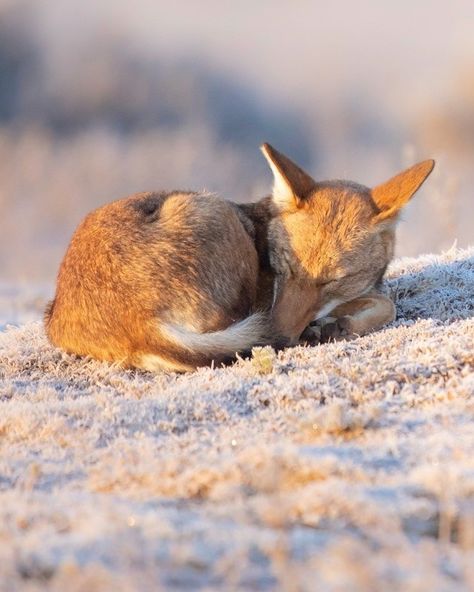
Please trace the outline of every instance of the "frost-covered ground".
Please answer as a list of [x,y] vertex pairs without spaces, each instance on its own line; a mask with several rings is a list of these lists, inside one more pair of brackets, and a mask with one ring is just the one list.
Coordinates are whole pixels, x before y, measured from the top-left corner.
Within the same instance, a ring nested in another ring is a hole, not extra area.
[[[128,371],[65,355],[49,346],[38,321],[0,332],[0,590],[117,591],[176,589],[193,590],[390,591],[474,590],[474,253],[473,249],[398,261],[392,267],[385,285],[397,302],[399,319],[385,330],[354,341],[284,351],[273,360],[270,354],[223,369],[204,369],[189,375],[156,375]],[[0,290],[3,313],[0,322],[24,320],[38,313],[38,295],[9,293]]]

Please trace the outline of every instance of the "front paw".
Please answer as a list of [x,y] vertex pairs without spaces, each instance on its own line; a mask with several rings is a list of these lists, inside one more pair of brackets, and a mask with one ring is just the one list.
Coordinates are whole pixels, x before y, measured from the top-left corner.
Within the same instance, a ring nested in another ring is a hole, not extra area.
[[337,341],[356,338],[356,336],[353,331],[352,320],[349,316],[343,316],[338,318],[330,317],[326,317],[312,323],[313,327],[316,323],[320,328],[321,335],[320,342],[325,343],[333,341]]
[[306,345],[310,345],[312,346],[321,343],[321,327],[318,325],[313,323],[306,327],[299,339],[300,344]]
[[315,345],[321,343],[326,343],[335,341],[348,340],[354,339],[358,336],[354,329],[353,319],[349,316],[343,316],[338,318],[332,317],[326,317],[313,321],[304,331],[300,338],[300,343],[311,345]]
[[341,319],[331,319],[330,321],[322,325],[321,330],[321,342],[326,343],[326,342],[335,341],[342,339],[348,334],[341,323]]

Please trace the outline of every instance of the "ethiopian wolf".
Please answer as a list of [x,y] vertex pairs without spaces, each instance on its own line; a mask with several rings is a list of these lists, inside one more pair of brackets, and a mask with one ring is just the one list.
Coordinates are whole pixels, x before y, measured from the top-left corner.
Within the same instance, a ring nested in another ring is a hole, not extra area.
[[207,364],[226,362],[239,352],[260,344],[294,345],[310,322],[332,313],[339,331],[361,334],[394,319],[394,305],[376,289],[393,254],[397,214],[431,172],[434,161],[421,162],[374,189],[346,181],[316,181],[284,155],[265,143],[261,148],[274,174],[273,194],[252,204],[236,204],[213,195],[183,191],[141,193],[110,203],[90,213],[75,231],[59,270],[55,297],[45,312],[46,331],[51,343],[69,352],[147,370],[188,371]]

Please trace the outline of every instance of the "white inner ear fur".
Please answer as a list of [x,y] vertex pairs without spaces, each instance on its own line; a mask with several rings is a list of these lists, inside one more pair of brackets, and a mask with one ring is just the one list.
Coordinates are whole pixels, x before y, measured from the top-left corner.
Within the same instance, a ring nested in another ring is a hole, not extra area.
[[292,189],[271,159],[264,153],[267,159],[267,161],[272,171],[274,179],[272,192],[273,200],[278,206],[282,207],[286,206],[294,201],[294,195]]

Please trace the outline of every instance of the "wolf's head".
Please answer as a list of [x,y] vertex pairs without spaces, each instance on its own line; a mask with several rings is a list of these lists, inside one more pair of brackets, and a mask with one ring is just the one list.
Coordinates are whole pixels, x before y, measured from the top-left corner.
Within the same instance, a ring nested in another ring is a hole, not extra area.
[[434,166],[434,160],[427,160],[419,163],[372,189],[350,181],[316,181],[287,157],[265,143],[261,149],[273,172],[274,182],[272,197],[276,214],[270,226],[271,261],[276,272],[287,277],[296,277],[320,286],[318,310],[326,312],[332,303],[346,302],[360,296],[375,286],[381,279],[394,251],[395,227],[400,211],[427,178]]

